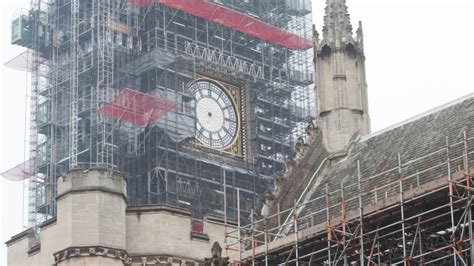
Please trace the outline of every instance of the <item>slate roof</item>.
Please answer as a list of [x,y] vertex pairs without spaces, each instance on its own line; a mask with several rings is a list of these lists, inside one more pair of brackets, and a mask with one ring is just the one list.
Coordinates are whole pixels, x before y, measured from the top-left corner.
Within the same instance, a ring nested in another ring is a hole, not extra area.
[[[320,184],[311,197],[313,199],[324,196],[326,192],[326,184],[330,193],[330,202],[331,206],[341,203],[341,183],[344,183],[344,199],[353,198],[347,204],[347,211],[358,209],[358,176],[360,171],[362,193],[388,185],[380,190],[377,195],[371,193],[363,197],[363,205],[373,202],[375,197],[382,199],[386,196],[392,196],[398,193],[399,189],[398,183],[387,185],[398,180],[400,176],[411,177],[404,182],[404,191],[441,177],[447,176],[447,139],[451,145],[450,150],[453,169],[461,170],[462,166],[462,159],[458,157],[464,153],[463,132],[467,132],[468,145],[470,152],[469,165],[474,166],[474,93],[465,97],[384,131],[367,136],[354,144],[347,156],[331,163],[322,175]],[[300,216],[325,208],[325,200],[318,200],[310,204],[301,211]],[[326,215],[319,215],[314,219],[314,224],[325,222]],[[340,215],[340,206],[330,211],[335,218]]]

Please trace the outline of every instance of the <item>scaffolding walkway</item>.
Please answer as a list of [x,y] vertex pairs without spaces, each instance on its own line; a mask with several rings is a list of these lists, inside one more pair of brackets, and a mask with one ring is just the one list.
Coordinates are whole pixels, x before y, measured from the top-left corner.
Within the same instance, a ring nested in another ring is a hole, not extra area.
[[[356,184],[341,184],[340,189],[331,191],[325,186],[323,195],[288,209],[228,232],[226,249],[239,251],[242,263],[256,265],[274,265],[278,264],[293,265],[472,265],[474,256],[474,244],[472,218],[472,205],[474,162],[474,137],[470,137],[464,132],[462,141],[450,144],[448,138],[445,146],[422,157],[403,162],[398,158],[399,166],[367,178],[358,175]],[[396,180],[368,191],[361,190],[364,184],[374,179],[388,176],[394,173],[400,176]],[[405,169],[418,166],[424,161],[425,168],[408,175],[403,175]],[[308,212],[300,211],[311,206],[323,206]],[[355,196],[347,196],[347,192],[354,189],[359,192]]]

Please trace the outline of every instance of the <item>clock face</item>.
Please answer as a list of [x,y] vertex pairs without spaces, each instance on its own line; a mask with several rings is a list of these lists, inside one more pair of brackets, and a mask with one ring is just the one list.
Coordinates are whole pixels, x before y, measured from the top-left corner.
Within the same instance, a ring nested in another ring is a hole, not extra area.
[[197,120],[196,125],[196,132],[195,137],[202,143],[209,147],[216,149],[224,149],[232,144],[237,135],[238,122],[236,109],[232,101],[226,92],[221,86],[214,82],[209,80],[198,80],[190,85],[189,91],[194,97],[196,101],[195,107]]

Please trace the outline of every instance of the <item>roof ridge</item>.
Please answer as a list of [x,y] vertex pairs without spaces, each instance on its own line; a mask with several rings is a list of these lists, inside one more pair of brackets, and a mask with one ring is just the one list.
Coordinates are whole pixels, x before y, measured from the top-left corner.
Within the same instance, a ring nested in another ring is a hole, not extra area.
[[442,105],[436,107],[417,115],[397,123],[370,134],[362,137],[360,140],[362,142],[372,138],[383,134],[394,129],[398,128],[402,126],[418,120],[425,117],[458,104],[472,98],[474,98],[474,93],[469,93],[469,94],[453,100]]

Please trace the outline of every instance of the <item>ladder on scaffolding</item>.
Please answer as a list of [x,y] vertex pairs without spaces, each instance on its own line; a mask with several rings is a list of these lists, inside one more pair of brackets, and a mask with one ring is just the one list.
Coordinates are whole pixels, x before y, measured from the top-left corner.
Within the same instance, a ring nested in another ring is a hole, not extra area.
[[78,120],[79,122],[78,111],[78,64],[79,30],[79,0],[71,0],[71,32],[70,57],[71,70],[70,87],[71,102],[70,103],[69,146],[69,168],[72,169],[77,167],[78,161],[77,157],[78,149]]
[[[96,109],[101,108],[105,103],[111,99],[113,95],[114,71],[114,60],[113,33],[111,29],[107,26],[109,22],[114,20],[115,8],[116,0],[94,0],[94,10],[96,14],[95,18],[97,19],[96,29],[97,39],[97,81],[95,93],[96,101],[95,99]],[[96,146],[96,160],[97,166],[111,169],[115,166],[113,156],[115,148],[113,138],[112,125],[108,118],[96,112],[95,114],[96,120]]]

